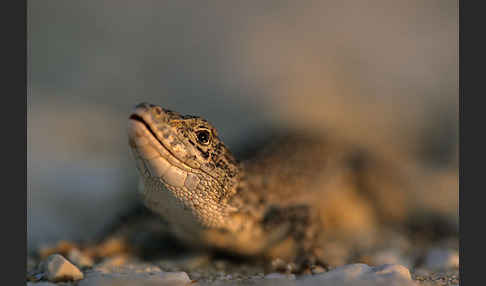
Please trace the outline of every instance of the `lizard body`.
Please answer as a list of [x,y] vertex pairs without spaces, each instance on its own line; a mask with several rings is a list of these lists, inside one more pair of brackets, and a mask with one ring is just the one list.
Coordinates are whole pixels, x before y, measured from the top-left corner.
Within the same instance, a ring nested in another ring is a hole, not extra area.
[[398,221],[405,217],[408,201],[403,184],[376,184],[377,171],[390,182],[395,181],[393,172],[355,146],[318,138],[310,138],[303,134],[283,137],[249,160],[239,162],[219,138],[217,130],[203,118],[184,115],[147,103],[142,103],[136,106],[129,119],[128,128],[129,143],[136,162],[140,177],[139,193],[145,206],[168,221],[172,233],[183,242],[193,247],[217,249],[245,256],[264,256],[272,259],[281,258],[287,261],[295,261],[299,264],[326,263],[326,249],[322,241],[348,241],[352,246],[375,232],[378,221]]

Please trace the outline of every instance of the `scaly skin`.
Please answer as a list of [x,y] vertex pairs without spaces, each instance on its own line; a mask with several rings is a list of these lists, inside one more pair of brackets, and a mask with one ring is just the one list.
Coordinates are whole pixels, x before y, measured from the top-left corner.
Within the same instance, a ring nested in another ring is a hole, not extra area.
[[[364,241],[373,241],[377,222],[385,220],[396,221],[404,218],[407,207],[407,199],[391,171],[354,146],[322,139],[310,139],[303,135],[284,137],[250,160],[239,163],[219,138],[217,131],[210,123],[199,117],[182,115],[151,104],[141,103],[135,108],[130,117],[128,125],[129,144],[136,161],[140,177],[140,194],[145,205],[168,221],[172,233],[180,240],[193,247],[217,249],[245,256],[263,256],[271,259],[280,258],[303,267],[316,263],[331,264],[324,241],[337,241],[354,245]],[[376,184],[376,173],[386,177],[391,184]],[[388,200],[397,201],[390,207]]]

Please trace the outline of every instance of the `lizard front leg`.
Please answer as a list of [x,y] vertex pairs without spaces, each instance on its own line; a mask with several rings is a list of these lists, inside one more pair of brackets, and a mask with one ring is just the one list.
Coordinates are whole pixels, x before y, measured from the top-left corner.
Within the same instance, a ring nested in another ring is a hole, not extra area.
[[283,207],[273,206],[269,208],[263,220],[264,228],[270,231],[273,230],[286,228],[288,233],[277,243],[270,247],[266,253],[266,257],[271,261],[270,269],[274,271],[296,272],[297,273],[308,271],[316,265],[325,266],[325,262],[321,254],[322,252],[319,243],[319,236],[321,225],[318,213],[311,207],[307,205],[295,205]]

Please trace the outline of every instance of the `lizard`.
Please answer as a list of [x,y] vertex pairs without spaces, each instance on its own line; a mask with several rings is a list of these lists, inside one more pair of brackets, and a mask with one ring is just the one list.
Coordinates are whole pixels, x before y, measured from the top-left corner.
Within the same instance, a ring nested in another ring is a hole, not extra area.
[[167,221],[170,231],[181,242],[193,248],[211,249],[248,257],[262,257],[269,261],[282,261],[293,264],[296,272],[319,264],[326,265],[334,264],[328,254],[331,249],[323,242],[338,241],[351,247],[373,242],[380,238],[377,231],[382,223],[393,224],[404,221],[412,201],[406,192],[408,182],[395,173],[387,163],[382,162],[354,144],[348,144],[328,138],[318,138],[297,133],[293,135],[283,136],[247,160],[239,161],[220,138],[217,129],[203,117],[181,114],[151,103],[140,103],[131,111],[128,121],[128,141],[139,175],[138,195],[147,208]]
[[[86,256],[97,261],[118,255],[151,260],[166,256],[183,254],[180,243],[190,248],[212,250],[207,253],[222,253],[252,259],[269,272],[278,271],[292,272],[298,274],[319,271],[315,266],[322,266],[328,269],[348,263],[370,262],[369,257],[381,250],[392,248],[415,256],[427,247],[447,238],[457,236],[457,226],[447,217],[430,212],[420,213],[424,208],[416,194],[435,185],[425,184],[403,169],[404,160],[348,140],[344,140],[335,134],[289,130],[282,134],[265,134],[272,139],[265,144],[254,138],[245,147],[246,151],[233,154],[220,139],[217,129],[202,117],[182,114],[148,103],[139,103],[128,115],[128,143],[139,173],[138,199],[131,208],[112,223],[106,225],[94,240],[82,242],[59,241],[56,246],[40,248],[36,258],[45,259],[49,254],[57,253],[69,256],[71,249],[79,249]],[[420,264],[423,258],[419,255],[414,262]]]

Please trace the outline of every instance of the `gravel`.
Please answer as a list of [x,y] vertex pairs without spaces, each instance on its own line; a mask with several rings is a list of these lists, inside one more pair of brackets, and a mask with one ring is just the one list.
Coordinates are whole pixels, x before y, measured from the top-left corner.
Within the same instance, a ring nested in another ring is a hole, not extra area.
[[[53,284],[47,281],[29,282],[28,285],[42,286],[63,285],[69,286],[74,285],[80,286],[139,285],[145,286],[160,285],[274,285],[282,286],[293,285],[301,286],[324,285],[343,286],[354,285],[421,286],[451,286],[459,284],[459,276],[458,269],[453,268],[440,272],[424,267],[410,269],[398,264],[386,264],[375,266],[364,264],[349,264],[328,270],[321,267],[311,274],[296,275],[278,273],[274,272],[265,274],[263,265],[253,262],[240,262],[229,259],[212,259],[202,254],[194,254],[149,262],[141,261],[134,257],[122,255],[107,258],[95,264],[92,268],[84,269],[83,279],[76,282],[71,281],[74,277],[68,277],[65,273],[61,275],[63,283]],[[59,254],[49,256],[44,265],[59,265],[57,269],[77,269],[77,268]],[[43,280],[50,277],[46,270]],[[55,274],[62,272],[50,271]]]
[[[64,281],[60,285],[70,286],[111,285],[256,285],[335,285],[339,286],[352,285],[428,286],[459,285],[457,238],[432,244],[417,244],[413,247],[397,247],[391,244],[383,244],[376,248],[367,250],[338,267],[330,265],[326,267],[316,266],[300,275],[278,273],[269,269],[261,260],[247,260],[182,249],[170,252],[160,251],[158,256],[145,260],[134,252],[118,251],[110,251],[121,247],[112,247],[114,243],[107,243],[104,248],[97,249],[97,253],[103,253],[107,256],[92,256],[93,248],[89,245],[82,246],[64,243],[55,248],[44,248],[43,255],[29,256],[27,277],[28,285],[52,285],[51,281]],[[62,251],[45,256],[57,249]],[[281,271],[289,270],[285,268]]]

